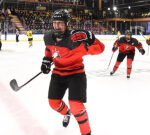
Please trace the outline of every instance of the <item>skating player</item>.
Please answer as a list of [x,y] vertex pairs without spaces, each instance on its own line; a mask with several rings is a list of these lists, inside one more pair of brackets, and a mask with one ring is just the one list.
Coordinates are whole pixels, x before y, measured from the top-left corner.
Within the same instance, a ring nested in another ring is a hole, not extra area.
[[149,46],[150,44],[150,36],[147,36],[146,42]]
[[132,63],[134,59],[135,53],[135,49],[136,47],[143,56],[145,54],[145,50],[143,48],[141,43],[136,40],[138,39],[132,38],[132,32],[128,30],[126,30],[125,34],[126,35],[120,38],[121,39],[116,40],[113,46],[112,51],[115,52],[119,47],[119,52],[116,63],[115,64],[112,72],[110,72],[110,75],[113,75],[115,73],[119,66],[126,56],[127,56],[127,78],[130,78],[130,76],[132,68]]
[[[48,74],[50,72],[52,62],[55,66],[52,72],[50,84],[49,89],[48,100],[49,98],[49,104],[51,107],[53,109],[64,116],[63,122],[63,126],[66,127],[68,126],[71,114],[74,116],[77,121],[82,135],[91,135],[91,130],[90,126],[87,112],[84,104],[86,101],[86,90],[87,84],[86,75],[84,69],[83,61],[82,56],[89,54],[93,55],[102,53],[104,50],[104,44],[99,41],[95,38],[94,34],[89,31],[81,30],[69,30],[69,27],[71,19],[70,15],[68,11],[64,9],[59,9],[54,12],[51,18],[53,29],[49,33],[44,36],[44,39],[46,47],[45,52],[45,56],[42,61],[41,70],[44,74]],[[68,107],[62,99],[67,89],[69,89],[69,103],[70,107]]]
[[27,33],[29,45],[30,48],[32,45],[33,40],[32,29],[31,31],[29,27]]
[[120,31],[118,31],[117,34],[117,38],[118,40],[121,35]]
[[20,30],[16,29],[16,42],[19,42],[19,31]]
[[1,52],[2,42],[1,41],[2,29],[0,29],[0,50]]

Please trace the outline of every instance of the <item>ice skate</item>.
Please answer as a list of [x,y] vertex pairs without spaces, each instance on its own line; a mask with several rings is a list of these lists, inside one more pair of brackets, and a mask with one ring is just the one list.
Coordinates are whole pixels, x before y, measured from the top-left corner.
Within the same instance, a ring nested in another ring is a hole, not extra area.
[[63,127],[67,127],[69,123],[71,115],[70,111],[69,109],[66,115],[64,115],[63,123]]
[[130,78],[130,74],[127,74],[127,78]]
[[116,72],[114,70],[110,72],[110,75],[112,75]]
[[84,135],[91,135],[91,132],[87,134],[81,134]]
[[30,43],[29,48],[32,47],[32,43],[31,45]]

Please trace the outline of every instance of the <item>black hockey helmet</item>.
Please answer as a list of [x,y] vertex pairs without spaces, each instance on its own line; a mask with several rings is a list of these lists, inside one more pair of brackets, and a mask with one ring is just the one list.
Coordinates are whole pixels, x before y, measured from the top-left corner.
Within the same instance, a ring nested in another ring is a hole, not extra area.
[[71,16],[67,9],[60,9],[56,10],[52,15],[51,18],[51,22],[55,21],[56,20],[64,21],[66,24],[66,26],[69,26],[71,21]]
[[66,25],[66,30],[67,31],[63,32],[60,30],[55,30],[53,27],[53,35],[58,38],[64,38],[66,34],[69,29],[69,27],[71,24],[70,25],[71,21],[71,17],[69,12],[67,11],[69,10],[63,9],[59,9],[55,11],[54,12],[51,17],[51,24],[54,23],[52,22],[57,20],[58,21],[64,21]]
[[132,32],[130,30],[126,30],[125,33],[125,35],[131,35],[132,37]]
[[[132,36],[132,32],[130,30],[126,30],[125,33],[125,37],[127,42],[129,42],[131,40]],[[128,36],[126,35],[130,35],[130,37]]]

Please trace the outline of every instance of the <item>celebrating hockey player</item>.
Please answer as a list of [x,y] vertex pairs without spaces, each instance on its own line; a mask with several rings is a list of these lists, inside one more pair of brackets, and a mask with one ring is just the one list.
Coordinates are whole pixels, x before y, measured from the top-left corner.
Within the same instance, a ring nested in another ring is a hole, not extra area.
[[[44,40],[46,47],[45,51],[45,55],[43,59],[41,67],[41,71],[45,74],[48,74],[51,70],[52,62],[55,66],[52,72],[50,84],[48,97],[49,99],[49,103],[52,109],[63,115],[64,115],[63,124],[64,128],[68,126],[71,114],[73,114],[79,125],[80,131],[82,135],[91,135],[91,130],[90,126],[87,112],[84,105],[86,101],[86,90],[87,84],[86,75],[84,69],[83,61],[82,56],[89,54],[93,55],[102,53],[104,50],[104,44],[99,41],[95,38],[94,34],[89,31],[81,30],[70,30],[71,21],[71,17],[68,11],[64,9],[60,9],[55,11],[51,17],[51,20],[53,28],[49,33],[44,36]],[[70,107],[68,107],[63,100],[64,95],[66,91],[67,88],[69,92],[69,103]]]
[[132,68],[132,63],[134,59],[135,53],[135,49],[136,47],[143,56],[145,54],[145,50],[143,48],[141,43],[136,40],[138,39],[132,38],[132,32],[128,30],[126,30],[125,34],[126,35],[120,38],[121,39],[116,40],[113,46],[112,51],[115,52],[119,47],[119,52],[116,63],[115,64],[112,72],[110,72],[110,75],[113,75],[115,73],[119,66],[126,56],[127,56],[127,78],[130,78],[130,76]]

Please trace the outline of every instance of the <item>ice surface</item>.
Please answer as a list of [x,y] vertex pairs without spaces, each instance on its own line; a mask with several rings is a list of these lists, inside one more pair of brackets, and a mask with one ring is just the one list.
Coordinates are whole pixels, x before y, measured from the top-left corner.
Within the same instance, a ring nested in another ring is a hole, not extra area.
[[[106,47],[106,48],[103,54],[95,56],[88,56],[84,57],[85,66],[88,82],[88,86],[87,90],[88,94],[88,101],[86,105],[92,130],[92,135],[150,135],[150,63],[150,55],[147,55],[148,48],[145,42],[142,41],[144,47],[146,51],[146,55],[142,56],[136,49],[135,61],[134,59],[132,72],[130,80],[126,78],[126,58],[114,76],[110,76],[109,73],[113,68],[118,52],[114,54],[112,61],[108,70],[107,67],[112,54],[111,50],[114,40],[102,40]],[[28,42],[24,41],[19,43],[11,42],[3,42],[2,50],[0,53],[0,134],[3,135],[80,135],[79,129],[77,123],[72,116],[69,126],[66,128],[62,128],[62,121],[63,117],[50,108],[47,99],[50,75],[41,75],[17,92],[14,92],[9,85],[10,80],[15,79],[17,80],[19,86],[26,82],[40,71],[41,62],[44,55],[44,48],[45,50],[44,42],[40,41],[39,42],[33,41],[33,47],[29,48],[28,46]],[[63,100],[68,104],[67,92]]]

